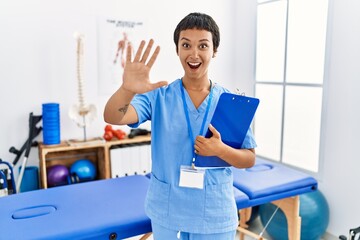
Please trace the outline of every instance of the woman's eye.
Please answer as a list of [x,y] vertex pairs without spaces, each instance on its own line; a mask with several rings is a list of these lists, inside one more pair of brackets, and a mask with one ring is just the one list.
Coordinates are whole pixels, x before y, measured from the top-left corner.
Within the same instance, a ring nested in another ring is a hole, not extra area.
[[201,44],[200,47],[202,49],[204,49],[208,47],[207,44]]
[[186,43],[184,43],[181,45],[185,48],[188,48],[190,45]]

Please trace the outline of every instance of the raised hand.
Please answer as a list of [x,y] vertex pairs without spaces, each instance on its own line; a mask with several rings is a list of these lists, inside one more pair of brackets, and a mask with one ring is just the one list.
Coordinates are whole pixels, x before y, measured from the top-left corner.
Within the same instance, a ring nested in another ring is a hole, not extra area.
[[135,94],[145,93],[168,84],[166,81],[161,81],[154,83],[150,82],[149,74],[152,67],[160,51],[160,47],[158,45],[155,49],[149,60],[150,53],[154,43],[154,39],[151,39],[148,44],[144,52],[143,51],[146,41],[142,40],[133,60],[132,59],[132,53],[133,47],[130,43],[127,48],[126,61],[124,70],[123,75],[123,81],[122,88]]

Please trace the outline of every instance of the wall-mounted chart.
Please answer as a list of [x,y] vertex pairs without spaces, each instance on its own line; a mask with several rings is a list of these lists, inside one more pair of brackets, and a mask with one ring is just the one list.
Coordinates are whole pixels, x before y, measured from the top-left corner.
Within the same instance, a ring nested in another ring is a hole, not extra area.
[[126,56],[126,48],[130,42],[136,50],[140,42],[145,36],[144,24],[143,21],[125,20],[110,18],[98,18],[98,89],[99,95],[108,95],[113,93],[116,89],[120,87],[122,81],[122,77]]

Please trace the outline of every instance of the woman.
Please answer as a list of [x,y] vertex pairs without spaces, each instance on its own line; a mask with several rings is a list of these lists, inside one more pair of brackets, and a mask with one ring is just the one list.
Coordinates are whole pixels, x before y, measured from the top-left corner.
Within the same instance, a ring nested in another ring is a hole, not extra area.
[[[156,47],[152,55],[150,53],[154,43],[151,39],[146,48],[143,40],[132,60],[132,46],[128,46],[122,86],[111,96],[105,107],[104,114],[105,121],[111,124],[127,124],[132,127],[136,127],[146,121],[151,120],[152,141],[152,174],[145,204],[145,209],[152,222],[153,237],[157,240],[186,239],[230,239],[234,239],[238,222],[237,211],[233,193],[231,168],[225,168],[201,170],[192,167],[197,155],[212,156],[217,156],[236,168],[247,168],[253,166],[255,159],[255,141],[249,129],[241,149],[235,149],[223,143],[219,132],[209,124],[220,96],[224,92],[230,92],[209,79],[208,71],[211,60],[215,57],[220,41],[219,29],[215,21],[208,15],[201,13],[191,13],[180,21],[174,32],[174,42],[176,46],[176,52],[184,70],[183,76],[169,84],[163,81],[151,83],[149,77],[150,70],[159,54],[160,48]],[[208,126],[213,135],[211,138],[204,138],[205,126]]]

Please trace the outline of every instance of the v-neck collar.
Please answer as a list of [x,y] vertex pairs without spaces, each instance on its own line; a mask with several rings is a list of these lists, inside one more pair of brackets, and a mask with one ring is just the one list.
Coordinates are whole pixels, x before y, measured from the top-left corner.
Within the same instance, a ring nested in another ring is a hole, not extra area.
[[[185,88],[184,87],[184,91],[186,100],[186,104],[188,108],[191,113],[196,113],[201,114],[205,112],[207,107],[207,105],[209,101],[208,100],[210,96],[210,92],[208,93],[206,97],[199,106],[197,109],[194,104],[195,103],[193,103],[189,94]],[[214,88],[214,85],[210,79],[211,87],[212,88]],[[182,84],[182,80],[180,78],[180,84]],[[211,92],[211,89],[210,90]]]

